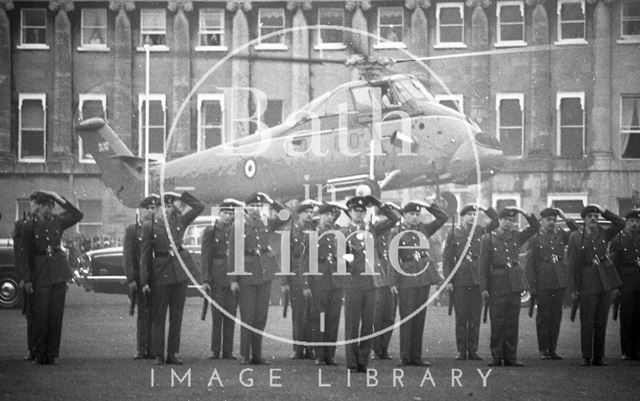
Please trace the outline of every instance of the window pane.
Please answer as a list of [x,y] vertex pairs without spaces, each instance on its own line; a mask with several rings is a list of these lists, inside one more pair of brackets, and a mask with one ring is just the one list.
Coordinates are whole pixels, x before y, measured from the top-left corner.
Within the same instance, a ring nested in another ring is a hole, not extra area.
[[583,142],[583,128],[581,127],[576,128],[570,127],[565,128],[561,128],[561,156],[572,157],[577,157],[582,156]]
[[46,9],[23,9],[23,25],[33,27],[46,27]]
[[[284,43],[284,37],[281,33],[280,35],[275,35],[271,37],[261,39],[261,43],[279,44]],[[261,36],[265,36],[271,33],[278,31],[279,31],[283,28],[277,27],[279,28],[261,28]]]
[[580,39],[584,38],[584,23],[562,23],[561,28],[561,34],[562,39]]
[[268,26],[275,27],[273,26],[284,27],[284,12],[281,10],[274,10],[262,9],[260,13],[260,24],[263,26]]
[[141,16],[142,20],[141,24],[143,30],[165,30],[165,21],[166,15],[164,10],[155,10],[143,9],[141,12]]
[[380,27],[380,36],[385,39],[392,42],[402,42],[403,28],[402,26],[394,26],[392,27]]
[[500,211],[501,210],[508,207],[517,207],[517,203],[515,199],[498,199],[500,200],[496,200],[496,210]]
[[18,219],[22,219],[27,216],[26,215],[30,213],[30,203],[28,199],[19,199],[17,202],[17,217]]
[[107,18],[105,9],[82,9],[82,20],[83,26],[90,27],[102,27],[106,26],[106,22]]
[[380,25],[403,25],[403,8],[393,8],[391,9],[380,9]]
[[640,21],[625,21],[623,24],[623,34],[626,35],[640,35]]
[[220,125],[222,121],[222,113],[221,106],[219,101],[204,101],[202,106],[203,118],[202,116],[203,124],[208,126],[213,125]]
[[520,24],[515,25],[501,25],[501,36],[500,41],[521,41],[525,39],[523,33],[524,27]]
[[[164,128],[155,128],[150,126],[149,131],[149,153],[164,153]],[[143,134],[144,137],[144,131]]]
[[216,128],[212,127],[210,128],[203,128],[202,132],[204,136],[204,147],[205,149],[217,146],[222,143],[222,132],[221,128]]
[[499,123],[501,127],[520,127],[522,124],[522,113],[519,100],[517,99],[504,99],[500,101],[500,119]]
[[82,114],[82,118],[85,119],[96,117],[104,118],[104,110],[103,106],[102,101],[98,100],[85,100],[83,103]]
[[579,215],[582,210],[584,206],[582,199],[570,199],[566,200],[552,200],[552,207],[556,208],[560,208],[564,213],[569,214],[575,214]]
[[572,20],[573,21],[580,20],[584,20],[584,15],[582,11],[582,5],[579,3],[566,3],[562,5],[561,12],[561,20],[566,21]]
[[149,106],[149,122],[151,126],[159,126],[157,125],[164,126],[164,110],[161,101],[150,101]]
[[[340,27],[344,25],[344,13],[342,9],[320,9],[318,16],[318,24],[323,25],[327,25]],[[343,43],[343,31],[337,29],[323,28],[320,33],[321,43]]]
[[21,153],[22,157],[44,157],[44,130],[26,130],[22,129],[22,148]]
[[623,11],[624,17],[636,17],[636,18],[640,17],[640,2],[636,1],[628,1],[623,3]]
[[640,131],[639,113],[640,101],[640,96],[631,96],[627,97],[622,97],[622,103],[621,118],[622,124],[621,126],[622,130],[636,130]]
[[500,131],[500,141],[504,154],[508,156],[520,156],[522,153],[522,129],[519,128],[515,129],[509,129],[502,128]]
[[462,26],[450,26],[446,27],[440,27],[440,41],[445,43],[454,42],[463,42],[462,34],[463,36],[463,30]]
[[218,28],[222,26],[224,22],[223,19],[223,13],[220,9],[220,11],[202,11],[202,24],[201,28],[207,29],[214,28]]
[[83,44],[88,45],[86,44],[97,45],[105,43],[104,39],[106,36],[106,28],[83,28]]
[[462,24],[462,17],[460,14],[460,9],[457,7],[450,7],[445,8],[440,8],[440,24]]
[[[353,110],[353,106],[351,105],[350,98],[349,94],[347,90],[341,90],[333,95],[327,100],[326,105],[326,111],[325,115],[337,115],[339,112],[341,104],[346,104],[346,110]],[[322,115],[322,109],[317,111],[321,117]]]
[[459,107],[458,102],[457,102],[453,100],[440,100],[439,103],[457,111],[460,110]]
[[523,18],[521,12],[520,6],[516,5],[510,6],[502,6],[500,9],[500,22],[522,22]]
[[562,126],[571,125],[583,125],[583,112],[581,104],[581,99],[577,98],[562,98],[561,101],[560,108],[561,116],[560,123]]
[[38,99],[25,99],[22,103],[21,115],[22,121],[22,129],[44,129],[44,114],[42,101]]
[[265,112],[262,117],[265,124],[270,127],[273,127],[282,123],[282,105],[283,101],[275,99],[269,99],[267,104],[267,108]]
[[24,28],[23,31],[23,43],[28,44],[46,44],[46,28]]

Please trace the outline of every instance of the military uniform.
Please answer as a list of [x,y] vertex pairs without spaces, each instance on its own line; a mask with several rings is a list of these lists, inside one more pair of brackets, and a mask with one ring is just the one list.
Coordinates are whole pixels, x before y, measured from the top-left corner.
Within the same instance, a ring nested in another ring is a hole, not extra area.
[[[349,340],[370,335],[373,331],[374,313],[377,291],[382,284],[379,261],[374,248],[372,265],[373,263],[375,275],[363,274],[367,271],[366,266],[367,261],[366,246],[367,241],[372,241],[375,249],[375,238],[385,234],[396,224],[399,219],[389,206],[384,206],[380,210],[388,219],[372,225],[367,223],[356,224],[352,221],[343,231],[347,238],[347,252],[353,255],[353,261],[347,264],[348,275],[343,278],[343,284],[345,300],[345,339]],[[365,371],[367,367],[371,349],[371,340],[364,340],[346,345],[346,360],[347,368],[352,370]],[[347,203],[347,207],[352,208],[351,203],[363,208],[371,201],[359,197],[354,197]]]
[[128,283],[135,281],[137,286],[137,315],[136,328],[137,348],[138,356],[147,357],[151,357],[151,321],[150,300],[148,295],[142,293],[142,289],[140,275],[140,260],[142,233],[142,226],[138,223],[127,226],[123,242],[123,260]]
[[[204,204],[187,192],[183,192],[180,199],[191,208],[183,215],[175,210],[167,216],[168,221],[155,217],[150,221],[144,223],[142,229],[142,244],[140,274],[141,286],[149,285],[151,289],[151,312],[152,316],[151,351],[156,357],[156,363],[164,363],[165,339],[165,324],[167,309],[169,309],[169,330],[167,342],[167,363],[173,363],[173,355],[179,352],[182,319],[188,278],[171,246],[168,235],[167,230],[171,231],[172,237],[181,257],[188,269],[195,271],[195,263],[188,251],[181,246],[185,229],[204,210]],[[168,196],[165,192],[165,203]]]
[[[400,238],[398,253],[400,267],[404,273],[391,269],[391,286],[397,288],[400,317],[404,319],[425,304],[429,297],[430,286],[439,282],[438,276],[434,278],[435,268],[435,263],[426,249],[421,250],[413,249],[401,249],[405,247],[420,247],[420,240],[418,235],[414,233],[404,233]],[[402,365],[427,365],[422,360],[422,342],[426,312],[425,307],[415,315],[400,326],[400,352]],[[391,231],[391,238],[407,230],[418,231],[428,238],[444,225],[449,217],[441,208],[434,204],[426,208],[435,218],[433,222],[410,225],[405,221]],[[415,203],[408,203],[403,209],[403,214],[412,211],[420,212],[421,206]]]
[[[35,357],[34,337],[35,331],[35,323],[33,313],[33,302],[32,295],[23,290],[23,313],[27,321],[27,332],[28,354],[26,359],[31,360]],[[16,266],[16,271],[18,275],[18,281],[24,282],[24,276],[21,250],[24,225],[27,220],[33,218],[32,214],[26,215],[23,218],[16,221],[14,227],[13,235],[14,259]]]
[[[494,365],[499,365],[503,359],[505,365],[520,365],[517,361],[517,351],[521,292],[527,288],[524,269],[519,263],[518,259],[521,246],[535,234],[539,228],[538,222],[534,215],[526,216],[529,227],[521,231],[505,231],[499,228],[495,233],[490,232],[482,237],[481,241],[479,265],[480,269],[480,289],[489,293],[489,307],[491,323],[491,334],[490,347]],[[513,217],[503,210],[501,216]]]
[[[394,325],[397,306],[397,299],[392,293],[390,288],[390,277],[392,268],[388,256],[388,250],[389,234],[379,235],[375,240],[377,256],[380,264],[381,282],[376,299],[374,322],[374,331],[378,332]],[[388,352],[388,347],[392,336],[393,330],[388,331],[373,338],[372,348],[377,358],[382,359],[390,359]]]
[[[333,224],[316,227],[318,232],[317,255],[318,271],[321,275],[305,276],[306,286],[312,291],[313,305],[313,312],[311,317],[312,337],[312,342],[326,342],[333,343],[337,341],[343,294],[341,278],[333,274],[337,271],[337,250],[335,236],[327,233],[329,231],[339,231],[339,227]],[[335,365],[336,345],[315,347],[315,357],[319,364]],[[324,315],[324,331],[321,330],[320,318]]]
[[616,266],[622,282],[620,304],[620,339],[622,355],[624,359],[640,359],[640,233],[625,230],[612,240],[610,246],[613,261]]
[[[451,282],[453,286],[452,300],[455,311],[455,329],[457,350],[460,358],[465,359],[469,358],[474,359],[480,358],[477,354],[479,338],[479,332],[482,309],[482,300],[480,288],[480,273],[478,260],[480,252],[481,237],[488,232],[495,230],[499,225],[497,213],[492,207],[485,211],[491,222],[488,227],[476,226],[471,239],[471,230],[461,226],[453,229],[448,234],[443,254],[443,271],[445,278],[449,276],[461,258],[460,266],[453,277]],[[460,214],[463,216],[472,210],[477,210],[477,208],[463,208]],[[463,255],[466,243],[470,241],[468,252]]]
[[[237,300],[230,287],[231,281],[227,273],[232,271],[233,248],[231,246],[234,233],[234,223],[224,225],[219,219],[214,225],[205,229],[202,238],[202,267],[203,283],[209,284],[211,288],[211,297],[218,305],[231,315],[235,317],[237,310]],[[212,323],[211,350],[216,356],[222,351],[222,358],[231,358],[233,349],[234,321],[223,314],[215,305],[212,309]]]
[[[46,217],[39,214],[34,214],[33,218],[24,223],[22,242],[22,277],[25,283],[33,283],[33,306],[34,330],[33,345],[37,362],[45,364],[54,363],[54,359],[59,353],[64,307],[67,285],[67,281],[73,277],[66,254],[61,246],[61,241],[64,230],[74,225],[82,219],[83,214],[65,199],[65,203],[59,205],[65,210],[60,214],[52,214]],[[52,197],[43,194],[35,202],[40,203],[53,202]]]
[[592,232],[572,232],[569,237],[568,250],[568,258],[570,270],[570,286],[579,293],[580,310],[581,344],[582,357],[586,361],[592,361],[595,365],[603,364],[607,317],[610,304],[610,292],[620,285],[620,278],[615,268],[607,255],[607,244],[625,225],[624,219],[607,210],[601,216],[612,222],[612,226],[604,230],[600,228]]
[[[269,219],[266,226],[261,219],[247,218],[244,223],[244,259],[245,263],[244,270],[248,275],[232,275],[231,280],[239,284],[239,305],[242,321],[257,330],[263,331],[267,321],[271,287],[272,281],[278,269],[276,256],[268,243],[273,232],[286,223],[277,217]],[[240,350],[243,364],[251,363],[260,364],[266,362],[262,357],[262,335],[249,330],[241,327]],[[249,204],[263,201],[262,195],[257,194],[251,196],[245,203]],[[274,201],[271,205],[277,213],[284,207]]]
[[[526,274],[530,288],[535,297],[537,306],[536,321],[536,328],[538,343],[538,348],[542,358],[560,359],[556,352],[557,344],[562,316],[562,303],[568,283],[568,267],[564,258],[565,248],[571,232],[580,229],[573,219],[564,219],[570,231],[565,231],[557,227],[553,232],[541,231],[534,236],[529,242],[526,269]],[[547,217],[556,212],[552,209],[546,209],[541,212],[541,217]]]

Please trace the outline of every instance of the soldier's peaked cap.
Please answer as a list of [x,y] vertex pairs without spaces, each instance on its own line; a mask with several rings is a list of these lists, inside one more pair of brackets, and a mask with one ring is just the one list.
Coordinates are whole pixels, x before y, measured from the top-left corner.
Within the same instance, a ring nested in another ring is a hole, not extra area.
[[319,206],[318,207],[316,211],[317,214],[321,214],[332,213],[336,211],[336,207],[332,205],[325,203],[324,203]]
[[540,212],[540,216],[543,218],[548,217],[557,217],[558,215],[558,211],[553,208],[545,208]]
[[29,196],[29,200],[34,201],[35,201],[36,198],[38,193],[40,192],[38,191],[37,191],[33,193]]
[[593,205],[586,205],[582,210],[580,214],[583,219],[587,214],[592,213],[600,213],[600,211],[597,206]]
[[156,206],[160,205],[160,199],[159,195],[155,194],[150,194],[150,195],[146,197],[141,201],[140,206],[142,208],[146,208],[152,205]]
[[219,206],[220,207],[220,211],[232,211],[237,207],[244,207],[244,203],[232,198],[227,198],[222,201]]
[[503,208],[499,213],[499,218],[511,218],[516,216],[517,215],[517,211],[515,209],[509,208]]
[[257,192],[250,196],[245,200],[245,204],[260,203],[268,203],[266,198],[261,194]]
[[346,205],[348,209],[366,209],[366,208],[371,202],[370,196],[354,196],[347,201]]
[[479,209],[477,205],[473,204],[467,204],[469,205],[465,205],[460,212],[460,216],[463,216],[470,212],[475,211],[477,212]]
[[46,193],[39,191],[35,193],[34,201],[38,204],[50,204],[54,203],[54,198],[50,195]]
[[402,213],[415,212],[420,212],[423,206],[423,205],[420,204],[416,202],[408,202],[402,209]]
[[636,219],[640,219],[640,209],[636,208],[628,211],[625,216],[626,219],[634,218]]
[[181,199],[181,195],[179,193],[170,191],[168,191],[164,193],[164,199],[165,203],[173,203],[175,200],[180,199]]
[[313,209],[319,203],[311,200],[305,200],[301,202],[296,206],[295,211],[298,215],[299,214],[307,210]]

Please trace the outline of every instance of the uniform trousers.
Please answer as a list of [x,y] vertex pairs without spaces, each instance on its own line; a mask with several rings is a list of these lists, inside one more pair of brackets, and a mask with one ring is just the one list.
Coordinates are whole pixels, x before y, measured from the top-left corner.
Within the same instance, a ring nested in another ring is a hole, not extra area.
[[59,353],[63,317],[67,286],[65,282],[41,286],[34,284],[34,291],[32,295],[33,308],[34,331],[33,335],[35,355],[37,359],[57,357]]
[[536,315],[536,327],[538,342],[538,348],[540,352],[546,352],[555,353],[557,345],[562,317],[562,304],[565,292],[563,287],[558,289],[547,289],[541,290],[536,293],[537,312]]
[[471,286],[454,286],[453,295],[453,301],[455,312],[455,323],[456,343],[458,352],[465,356],[469,353],[477,353],[478,349],[479,333],[480,323],[482,311],[482,299],[479,285]]
[[[370,335],[373,331],[374,311],[377,292],[376,288],[349,288],[344,290],[345,302],[345,339],[350,340]],[[361,340],[345,345],[346,353],[346,360],[347,368],[366,368],[368,364],[371,348],[371,340]]]
[[[400,349],[401,359],[411,361],[417,361],[421,359],[422,355],[422,343],[426,311],[426,307],[400,326]],[[421,287],[398,288],[398,299],[400,317],[403,319],[413,313],[429,299],[430,286],[419,286]]]
[[[312,284],[311,288],[313,296],[313,313],[311,318],[312,332],[312,342],[328,342],[332,343],[337,341],[342,302],[342,288],[318,288]],[[332,345],[329,346],[321,346],[315,347],[315,353],[316,359],[326,360],[335,358],[336,346]],[[324,324],[321,323],[321,319],[324,319]]]
[[137,293],[137,316],[136,327],[137,349],[138,353],[144,355],[151,354],[151,346],[152,342],[151,338],[152,328],[152,319],[150,295],[143,294],[140,286]]
[[625,288],[623,283],[620,302],[620,333],[622,354],[637,358],[640,358],[640,290]]
[[167,354],[178,353],[180,348],[180,341],[183,313],[186,296],[187,281],[168,284],[153,286],[151,289],[152,332],[152,353],[156,356],[164,356],[165,344],[165,325],[167,310],[169,310],[169,329],[167,341]]
[[[374,326],[375,332],[385,329],[394,324],[397,304],[390,290],[390,286],[383,286],[378,289],[378,294],[375,311]],[[391,330],[383,334],[376,336],[373,340],[373,349],[375,353],[379,355],[383,354],[387,354],[388,348],[392,335],[393,331]]]
[[610,291],[605,291],[587,295],[580,295],[580,316],[581,342],[582,358],[589,359],[593,358],[595,360],[604,358],[604,354],[606,333],[607,320],[610,303]]
[[516,361],[517,357],[518,334],[519,328],[519,318],[521,306],[520,292],[511,292],[511,293],[496,295],[491,293],[489,306],[490,308],[491,330],[490,343],[491,355],[494,360],[502,360],[512,362]]
[[[292,332],[293,340],[297,341],[312,342],[312,331],[311,318],[313,311],[313,299],[306,299],[303,295],[303,286],[295,284],[290,286],[290,298],[292,314]],[[294,345],[293,348],[296,353],[299,357],[303,357],[306,346],[302,345]]]
[[[260,331],[264,330],[267,321],[270,295],[272,281],[268,281],[260,284],[244,284],[240,281],[239,305],[241,318],[244,323]],[[254,332],[242,327],[241,331],[240,352],[242,357],[256,361],[262,358],[262,334]]]
[[[223,314],[223,312],[214,305],[211,305],[212,319],[211,351],[215,353],[222,351],[223,356],[231,356],[233,349],[233,339],[235,322]],[[234,317],[237,311],[237,303],[235,295],[229,286],[222,286],[212,285],[211,290],[212,292],[211,297],[220,307]]]

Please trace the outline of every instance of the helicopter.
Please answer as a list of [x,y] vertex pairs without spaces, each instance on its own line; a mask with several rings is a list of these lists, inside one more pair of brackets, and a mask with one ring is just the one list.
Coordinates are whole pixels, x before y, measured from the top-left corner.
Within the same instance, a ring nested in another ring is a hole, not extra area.
[[[447,183],[472,184],[477,182],[479,164],[480,180],[488,179],[500,169],[505,159],[498,140],[485,132],[465,114],[438,103],[417,77],[406,73],[394,73],[388,69],[395,59],[357,56],[341,62],[359,72],[359,78],[345,83],[321,95],[287,117],[283,123],[208,149],[164,162],[152,162],[149,168],[151,192],[159,192],[161,177],[164,190],[189,190],[204,203],[215,204],[228,197],[244,199],[256,191],[268,193],[275,199],[299,199],[336,200],[365,185],[375,197],[380,191]],[[91,118],[78,123],[75,128],[103,174],[103,180],[125,206],[136,208],[143,195],[145,159],[135,156],[103,118]]]

